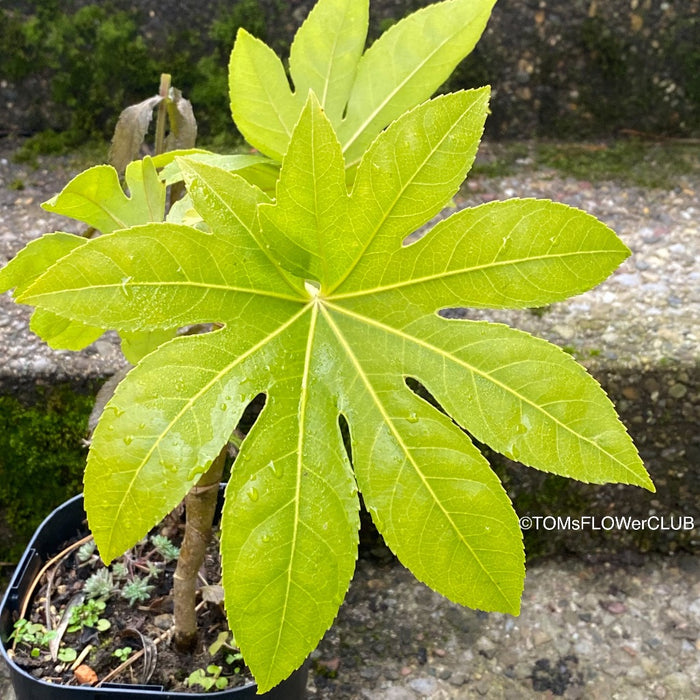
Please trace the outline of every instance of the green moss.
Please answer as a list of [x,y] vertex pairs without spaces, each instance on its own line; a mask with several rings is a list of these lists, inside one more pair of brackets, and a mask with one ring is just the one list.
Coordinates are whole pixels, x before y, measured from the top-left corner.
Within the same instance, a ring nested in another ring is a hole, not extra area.
[[0,523],[0,560],[16,560],[36,527],[54,507],[82,490],[82,475],[87,451],[83,441],[87,433],[87,420],[94,401],[94,396],[75,394],[69,386],[43,390],[29,406],[10,396],[0,396]]
[[487,156],[478,156],[470,176],[501,177],[550,167],[564,175],[593,182],[612,180],[625,184],[649,188],[672,189],[680,185],[684,176],[696,177],[700,175],[700,144],[669,139],[655,142],[638,139],[620,139],[615,141],[591,143],[550,142],[546,141],[488,143]]
[[72,146],[72,137],[66,133],[58,133],[52,130],[45,130],[30,137],[24,141],[22,145],[14,154],[13,160],[18,163],[26,163],[36,167],[38,164],[38,155],[60,154],[64,152]]
[[592,181],[614,180],[641,187],[671,189],[678,185],[680,175],[700,175],[700,146],[671,140],[653,143],[630,139],[600,144],[556,144],[541,142],[537,144],[534,158],[538,164],[551,167],[565,174]]

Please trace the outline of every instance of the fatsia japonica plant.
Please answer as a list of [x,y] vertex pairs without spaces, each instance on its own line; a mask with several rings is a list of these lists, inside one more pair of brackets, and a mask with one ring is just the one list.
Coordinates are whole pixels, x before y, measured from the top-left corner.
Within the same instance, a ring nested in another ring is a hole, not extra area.
[[[545,341],[498,323],[446,319],[437,312],[448,307],[515,308],[545,305],[581,293],[604,280],[630,253],[607,226],[579,210],[548,201],[515,199],[459,210],[412,239],[456,195],[474,159],[488,110],[488,87],[428,98],[473,45],[484,27],[494,0],[450,0],[419,11],[396,25],[364,53],[368,3],[345,0],[321,0],[297,34],[290,58],[293,93],[278,59],[260,42],[241,31],[231,55],[232,111],[240,130],[264,156],[215,156],[201,152],[170,157],[166,176],[186,181],[190,213],[165,220],[156,160],[137,161],[126,172],[131,199],[111,187],[118,216],[104,214],[111,204],[99,197],[68,199],[81,219],[88,205],[107,217],[96,239],[53,232],[32,243],[0,273],[0,283],[35,310],[35,330],[64,326],[69,340],[110,329],[138,342],[137,362],[108,402],[93,436],[85,477],[85,501],[90,525],[102,559],[110,561],[132,546],[186,497],[213,493],[222,473],[224,449],[249,402],[263,393],[265,406],[241,444],[227,484],[221,524],[221,551],[226,608],[231,629],[262,693],[298,667],[332,623],[353,575],[358,541],[360,494],[380,533],[404,565],[429,586],[458,603],[488,611],[518,612],[524,577],[523,540],[511,502],[471,437],[528,466],[589,482],[619,482],[654,489],[634,446],[603,390],[567,353]],[[179,575],[195,591],[197,537],[180,552]],[[209,332],[171,337],[175,330],[203,323]],[[205,534],[212,520],[205,508],[194,529]]]

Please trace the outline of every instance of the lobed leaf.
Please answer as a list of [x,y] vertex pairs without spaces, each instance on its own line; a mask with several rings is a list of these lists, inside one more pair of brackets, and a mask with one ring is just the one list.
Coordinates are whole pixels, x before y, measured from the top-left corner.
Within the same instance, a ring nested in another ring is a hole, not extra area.
[[394,25],[370,47],[359,62],[356,79],[349,97],[345,116],[338,128],[338,134],[349,168],[358,161],[368,146],[382,129],[406,111],[430,97],[449,76],[460,61],[471,52],[484,30],[496,0],[447,0],[426,7],[406,17]]
[[[266,245],[272,249],[283,267],[298,276],[328,283],[344,271],[354,254],[359,254],[360,241],[355,239],[348,217],[348,201],[342,152],[332,127],[322,110],[314,94],[311,93],[283,163],[283,171],[278,183],[275,202],[261,205],[259,211],[262,233]],[[342,245],[325,246],[331,231],[341,232]]]
[[301,287],[300,281],[291,279],[277,259],[272,256],[269,245],[265,243],[258,221],[258,205],[268,202],[269,198],[262,191],[239,176],[205,164],[182,160],[181,165],[193,205],[211,229],[237,247],[240,254],[240,264],[238,270],[245,279],[245,284],[256,285],[258,279],[267,278],[267,284],[283,280],[288,289],[273,285],[282,293],[288,292],[297,293]]
[[46,234],[32,241],[24,248],[0,270],[0,293],[15,288],[15,297],[18,296],[59,259],[65,256],[76,248],[86,244],[88,240],[68,233],[57,232]]
[[375,304],[379,294],[383,304],[405,308],[410,303],[411,313],[432,311],[437,307],[463,305],[486,308],[523,308],[553,303],[590,289],[608,277],[629,254],[629,250],[606,225],[581,210],[545,200],[515,199],[489,203],[460,211],[437,223],[426,236],[408,246],[391,248],[388,239],[382,249],[379,242],[371,249],[382,263],[369,271],[367,265],[360,265],[338,296],[346,298],[358,310],[368,298],[370,306]]
[[[261,693],[267,691],[299,666],[308,652],[315,648],[336,615],[354,572],[359,527],[357,487],[343,444],[335,398],[324,378],[322,342],[316,331],[318,309],[309,310],[278,337],[282,347],[289,353],[284,369],[269,386],[266,406],[244,443],[228,485],[223,515],[222,560],[227,614],[246,662],[254,673]],[[278,439],[270,440],[270,428],[275,431]]]
[[178,157],[185,156],[191,161],[200,162],[242,175],[246,180],[267,192],[274,192],[275,185],[279,174],[279,166],[269,159],[259,155],[251,154],[242,154],[222,155],[209,152],[193,151],[178,151],[173,159],[162,168],[161,177],[167,186],[182,181],[184,177],[179,165]]
[[[257,255],[257,269],[240,248],[236,237],[210,234],[182,225],[160,223],[131,228],[115,234],[94,239],[64,258],[62,264],[50,269],[19,296],[21,302],[40,307],[72,319],[121,331],[151,331],[198,323],[223,322],[237,318],[242,310],[257,297],[266,297],[271,300],[298,299],[270,265],[261,268],[267,258]],[[234,281],[226,274],[232,270],[240,273],[240,280]]]
[[32,315],[29,328],[52,348],[78,351],[83,349],[95,341],[104,333],[104,329],[88,325],[62,317],[44,309],[37,309]]
[[[402,324],[393,307],[377,307],[373,316],[352,311],[347,304],[328,302],[340,333],[352,339],[352,347],[365,348],[369,342],[381,347],[382,357],[400,357],[402,372],[419,380],[453,419],[477,439],[510,458],[542,470],[588,482],[600,483],[613,482],[633,484],[653,490],[653,486],[626,430],[617,417],[611,402],[595,380],[563,350],[545,341],[499,324],[461,320],[449,320],[433,315],[418,316]],[[372,349],[366,360],[368,364],[374,360],[377,351]]]
[[69,182],[61,192],[41,205],[46,211],[70,217],[88,224],[104,234],[151,221],[162,221],[165,213],[165,187],[161,182],[151,160],[145,157],[142,161],[134,161],[127,166],[125,178],[131,196],[126,195],[122,189],[117,172],[112,166],[99,165],[82,172]]
[[363,158],[357,172],[349,215],[357,231],[361,231],[362,244],[341,279],[333,286],[339,293],[358,285],[364,288],[371,286],[405,237],[427,222],[447,204],[458,190],[473,162],[482,132],[488,108],[489,87],[476,90],[449,94],[426,102],[395,121],[373,144]]
[[[452,600],[479,609],[518,613],[524,577],[523,548],[517,517],[497,477],[469,438],[433,407],[413,394],[405,384],[405,355],[391,338],[383,338],[369,326],[348,324],[341,311],[327,304],[323,314],[341,359],[334,375],[341,378],[336,389],[351,429],[353,458],[357,480],[365,503],[377,527],[398,557],[418,578]],[[430,358],[430,364],[422,367],[417,376],[430,375],[438,358]]]
[[[67,233],[57,232],[48,234],[31,242],[14,257],[0,272],[0,293],[15,288],[14,296],[17,297],[50,267],[67,254],[86,243],[86,239]],[[30,329],[54,349],[80,350],[89,345],[102,335],[103,329],[67,319],[44,309],[36,309],[32,315],[30,322]]]
[[[233,633],[264,692],[303,662],[332,620],[351,577],[357,537],[356,481],[378,528],[403,562],[420,578],[454,600],[483,609],[517,613],[524,577],[522,542],[515,515],[501,486],[467,434],[532,467],[592,482],[616,481],[654,488],[627,433],[602,389],[570,356],[551,344],[498,324],[440,318],[439,308],[462,302],[517,305],[565,296],[591,286],[628,253],[603,224],[563,206],[520,199],[455,214],[417,242],[404,247],[404,239],[448,201],[472,162],[486,111],[486,91],[474,91],[433,99],[400,118],[378,136],[361,162],[351,196],[344,187],[342,156],[330,122],[312,94],[303,109],[281,168],[277,203],[239,176],[190,158],[179,161],[193,204],[209,231],[163,222],[116,232],[77,246],[20,291],[19,300],[82,323],[139,332],[203,322],[223,326],[213,333],[173,339],[144,357],[119,387],[95,431],[85,480],[86,508],[102,557],[109,560],[133,544],[181,500],[225,443],[248,403],[263,392],[266,405],[243,444],[228,485],[223,517],[222,555],[227,611]],[[440,411],[409,390],[407,379],[418,381],[438,401]],[[343,415],[350,429],[352,465],[345,453],[339,423]]]
[[168,328],[164,330],[129,332],[124,331],[120,334],[122,354],[128,362],[135,365],[148,354],[164,343],[172,339],[175,335],[177,329]]
[[[279,333],[278,326],[285,327],[288,306],[260,300],[248,309],[256,315],[257,323],[233,330],[221,330],[208,334],[179,337],[163,345],[147,356],[128,374],[106,406],[94,435],[85,475],[85,501],[92,531],[103,561],[111,561],[132,546],[180,502],[226,443],[248,402],[264,389],[268,380],[260,375],[267,343]],[[258,338],[251,347],[251,337]]]
[[390,28],[363,54],[368,22],[368,0],[319,0],[298,31],[291,48],[289,69],[295,87],[292,91],[280,60],[269,47],[243,30],[238,33],[229,64],[229,82],[232,116],[238,128],[249,143],[271,158],[281,160],[287,150],[293,129],[303,108],[309,90],[314,92],[337,133],[351,174],[368,146],[382,130],[406,111],[428,99],[447,78],[454,68],[472,49],[485,27],[495,0],[445,0],[417,11]]

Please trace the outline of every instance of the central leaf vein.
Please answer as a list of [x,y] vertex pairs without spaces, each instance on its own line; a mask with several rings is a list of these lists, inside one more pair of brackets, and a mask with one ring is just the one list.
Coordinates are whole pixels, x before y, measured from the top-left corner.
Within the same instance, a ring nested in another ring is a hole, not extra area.
[[[333,295],[334,300],[348,299],[376,294],[431,282],[436,280],[442,282],[451,277],[502,267],[513,266],[535,262],[551,260],[561,260],[571,257],[579,257],[583,255],[599,256],[611,252],[606,250],[594,250],[590,251],[574,251],[569,253],[547,254],[522,258],[497,261],[497,260],[482,264],[453,270],[440,270],[433,274],[420,277],[414,277],[372,288],[367,288]],[[518,269],[518,274],[525,275]]]
[[[285,623],[279,625],[277,638],[271,659],[276,660],[280,650],[285,625],[290,624],[288,618],[288,610],[290,603],[290,590],[294,582],[293,578],[294,564],[297,553],[300,519],[301,495],[301,484],[304,467],[304,440],[306,436],[307,406],[309,399],[309,389],[308,384],[311,365],[313,345],[318,314],[318,302],[311,302],[311,316],[304,361],[300,390],[298,431],[296,457],[296,473],[295,492],[293,500],[294,505],[293,528],[291,537],[289,562],[285,573],[286,577],[286,586],[282,606],[281,619]],[[308,306],[303,311],[307,311]]]

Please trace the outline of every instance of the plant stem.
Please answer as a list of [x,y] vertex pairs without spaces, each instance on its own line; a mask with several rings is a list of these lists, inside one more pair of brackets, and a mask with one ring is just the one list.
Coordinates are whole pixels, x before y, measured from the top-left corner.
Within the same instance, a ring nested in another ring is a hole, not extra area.
[[171,74],[163,73],[160,78],[159,95],[163,98],[158,106],[156,122],[155,145],[155,156],[164,152],[165,131],[167,115],[167,102],[169,98],[169,94],[171,82]]
[[197,575],[204,561],[207,547],[210,539],[218,495],[218,488],[223,472],[227,451],[226,446],[215,459],[207,472],[203,474],[196,486],[191,489],[185,500],[186,521],[184,538],[181,547],[173,583],[174,615],[174,644],[180,651],[190,651],[194,646],[197,636],[195,604]]

